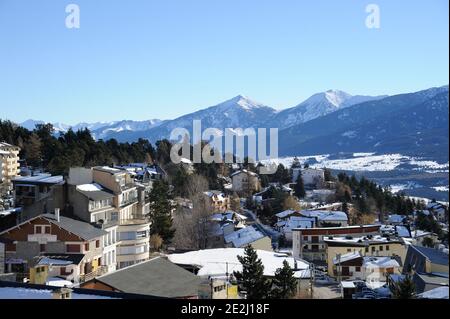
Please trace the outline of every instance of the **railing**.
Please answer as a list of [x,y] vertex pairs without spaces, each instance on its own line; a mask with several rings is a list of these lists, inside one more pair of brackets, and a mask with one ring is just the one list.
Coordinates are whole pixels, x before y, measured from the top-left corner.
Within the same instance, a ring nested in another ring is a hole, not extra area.
[[80,283],[86,282],[91,280],[106,273],[108,270],[107,266],[101,266],[97,268],[96,271],[91,272],[87,274],[84,274],[80,275],[80,280],[79,278]]

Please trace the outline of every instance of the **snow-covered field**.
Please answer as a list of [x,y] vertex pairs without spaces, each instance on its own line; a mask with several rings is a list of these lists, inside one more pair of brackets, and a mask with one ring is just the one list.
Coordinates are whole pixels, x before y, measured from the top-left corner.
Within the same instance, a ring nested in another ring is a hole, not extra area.
[[[307,156],[296,156],[301,164],[308,163],[311,168],[328,168],[334,170],[339,170],[359,173],[362,175],[371,177],[377,181],[381,185],[391,187],[392,192],[396,193],[401,191],[405,192],[411,196],[421,196],[433,198],[436,196],[442,200],[448,200],[448,195],[444,195],[449,192],[448,181],[441,173],[449,173],[449,163],[442,163],[422,158],[403,155],[398,153],[390,154],[384,154],[368,153],[358,152],[360,153],[338,154],[323,154]],[[277,164],[282,164],[286,167],[291,167],[295,157],[283,157],[272,160],[265,160],[261,162],[264,164],[272,163]],[[420,179],[424,174],[427,175],[427,179]],[[391,172],[388,176],[384,172]]]
[[[373,153],[353,153],[351,157],[334,159],[332,155],[327,154],[306,156],[299,156],[297,157],[301,163],[310,162],[310,167],[317,168],[324,168],[324,167],[336,170],[361,171],[375,172],[376,171],[391,171],[396,169],[403,165],[409,165],[412,170],[426,171],[430,173],[445,172],[449,172],[449,163],[440,164],[434,161],[425,160],[418,158],[397,154],[384,154],[380,155]],[[265,164],[269,163],[282,164],[287,167],[291,167],[294,157],[284,157],[282,158],[261,161]]]

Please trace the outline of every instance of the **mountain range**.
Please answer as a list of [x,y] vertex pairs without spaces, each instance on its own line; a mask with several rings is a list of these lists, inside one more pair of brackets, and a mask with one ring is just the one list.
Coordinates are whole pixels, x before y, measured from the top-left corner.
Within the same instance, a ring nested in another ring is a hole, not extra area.
[[[162,138],[168,138],[173,128],[182,127],[191,132],[193,120],[201,120],[203,130],[209,127],[221,130],[225,128],[274,127],[279,128],[279,155],[321,154],[336,152],[401,152],[415,155],[428,156],[448,162],[448,85],[416,92],[389,96],[385,95],[377,96],[352,95],[339,90],[331,90],[315,94],[300,104],[280,111],[241,95],[216,105],[170,120],[150,120],[136,121],[126,120],[109,122],[81,123],[71,127],[74,131],[85,127],[89,128],[96,139],[109,139],[114,138],[122,142],[134,141],[140,138],[146,138],[153,142]],[[71,126],[59,123],[53,123],[56,133],[67,131]],[[29,120],[19,124],[29,129],[45,122]]]

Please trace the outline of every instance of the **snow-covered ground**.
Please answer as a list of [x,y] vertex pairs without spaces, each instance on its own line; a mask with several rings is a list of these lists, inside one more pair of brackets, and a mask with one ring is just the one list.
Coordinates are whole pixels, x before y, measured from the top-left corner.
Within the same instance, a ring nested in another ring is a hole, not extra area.
[[[297,157],[301,163],[310,162],[310,167],[317,168],[324,168],[324,167],[337,170],[360,171],[366,171],[370,172],[381,171],[391,171],[396,169],[401,165],[410,165],[412,170],[423,170],[430,173],[439,172],[449,172],[449,163],[440,164],[434,161],[425,160],[418,158],[402,155],[397,153],[393,154],[357,153],[353,153],[352,155],[342,158],[334,159],[330,154],[326,154],[306,156],[299,156]],[[281,158],[266,160],[262,161],[263,164],[271,163],[282,164],[285,166],[290,167],[295,157],[283,157]]]

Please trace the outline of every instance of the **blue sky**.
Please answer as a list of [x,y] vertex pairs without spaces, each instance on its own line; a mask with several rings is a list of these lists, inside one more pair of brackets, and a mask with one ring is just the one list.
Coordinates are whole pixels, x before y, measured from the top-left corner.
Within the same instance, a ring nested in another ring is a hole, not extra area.
[[[241,93],[277,109],[296,105],[314,93],[332,88],[344,90],[352,94],[396,94],[449,83],[448,0],[395,1],[327,0],[161,0],[139,1],[74,0],[68,1],[52,0],[40,1],[0,0],[0,118],[21,121],[30,118],[72,124],[82,121],[92,122],[125,119],[173,118],[223,101]],[[80,6],[80,29],[66,29],[65,24],[65,6],[74,2]],[[380,6],[380,29],[368,29],[365,24],[366,16],[365,7],[372,2]]]

